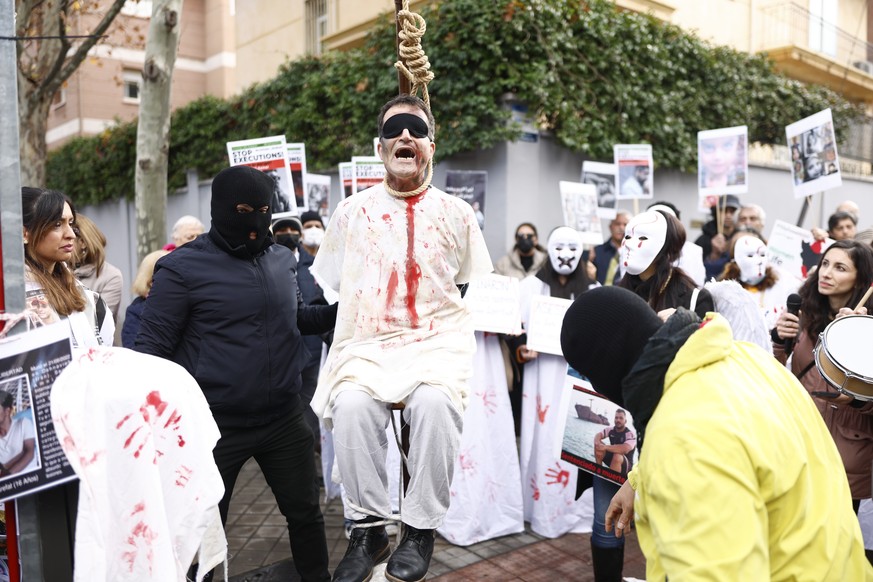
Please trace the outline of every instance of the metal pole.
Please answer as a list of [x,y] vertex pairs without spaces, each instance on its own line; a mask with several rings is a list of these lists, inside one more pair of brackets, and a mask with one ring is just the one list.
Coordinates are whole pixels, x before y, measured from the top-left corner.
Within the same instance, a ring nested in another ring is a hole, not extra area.
[[[24,253],[22,241],[22,224],[17,76],[17,54],[15,40],[0,40],[0,103],[5,104],[0,109],[0,247],[2,251],[2,282],[4,303],[0,307],[14,313],[24,311]],[[34,495],[16,501],[16,511],[6,513],[17,520],[17,544],[21,563],[20,580],[43,580],[41,531],[37,502]],[[16,37],[14,0],[0,0],[0,37]],[[10,564],[10,570],[18,572],[18,564]],[[10,545],[16,545],[16,539],[8,539]]]

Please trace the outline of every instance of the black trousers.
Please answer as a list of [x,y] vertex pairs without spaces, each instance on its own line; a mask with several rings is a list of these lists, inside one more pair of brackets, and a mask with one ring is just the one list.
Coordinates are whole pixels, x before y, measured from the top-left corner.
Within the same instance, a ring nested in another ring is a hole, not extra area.
[[328,566],[329,560],[323,518],[319,503],[319,491],[315,478],[314,437],[304,418],[302,404],[287,416],[264,426],[243,428],[220,428],[221,436],[213,452],[215,461],[224,482],[225,494],[219,505],[222,523],[226,524],[229,505],[236,479],[244,463],[251,458],[255,459],[273,493],[282,514],[286,518],[292,555],[296,569],[304,582],[330,581]]

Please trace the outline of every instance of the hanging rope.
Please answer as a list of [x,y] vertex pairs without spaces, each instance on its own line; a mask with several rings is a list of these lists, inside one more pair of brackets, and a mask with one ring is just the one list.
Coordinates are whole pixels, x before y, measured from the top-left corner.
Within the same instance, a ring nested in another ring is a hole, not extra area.
[[[403,9],[397,12],[397,18],[399,25],[398,36],[400,40],[398,47],[399,60],[394,65],[409,82],[411,86],[410,94],[415,96],[420,89],[422,93],[420,98],[430,110],[429,94],[427,88],[428,83],[433,80],[434,74],[430,69],[430,64],[421,44],[421,40],[426,31],[426,22],[422,16],[409,10],[409,0],[403,0]],[[383,179],[383,185],[388,193],[397,198],[409,198],[420,194],[430,187],[433,175],[433,159],[428,162],[428,169],[424,182],[415,190],[404,192],[395,190],[388,185],[387,176]]]
[[426,31],[426,22],[422,16],[409,10],[409,0],[404,0],[402,9],[397,14],[399,26],[398,34],[400,41],[398,48],[399,59],[394,66],[408,79],[411,85],[410,95],[417,95],[418,89],[422,91],[421,98],[430,109],[429,97],[427,85],[434,77],[434,73],[430,69],[430,64],[421,44],[421,39]]

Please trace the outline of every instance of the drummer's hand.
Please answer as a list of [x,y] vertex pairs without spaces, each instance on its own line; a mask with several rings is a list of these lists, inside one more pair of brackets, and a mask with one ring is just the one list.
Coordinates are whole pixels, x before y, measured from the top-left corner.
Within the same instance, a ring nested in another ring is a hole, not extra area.
[[849,315],[867,315],[867,308],[863,306],[856,310],[853,310],[848,307],[841,308],[838,312],[835,318],[836,319]]
[[778,318],[776,326],[777,334],[781,339],[795,338],[799,333],[799,316],[783,311]]

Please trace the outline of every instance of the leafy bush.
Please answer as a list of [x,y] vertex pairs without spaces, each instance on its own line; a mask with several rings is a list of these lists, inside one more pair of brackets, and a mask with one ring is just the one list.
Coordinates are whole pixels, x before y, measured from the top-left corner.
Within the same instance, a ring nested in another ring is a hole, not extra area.
[[[542,130],[551,131],[560,144],[593,159],[611,159],[613,143],[652,143],[657,165],[695,172],[697,130],[748,124],[750,141],[785,143],[784,126],[827,107],[832,108],[838,138],[861,114],[861,109],[827,88],[801,84],[776,73],[767,57],[710,45],[677,27],[645,15],[617,10],[612,2],[601,0],[570,2],[560,0],[452,0],[426,5],[421,12],[428,24],[423,43],[436,76],[429,88],[433,110],[438,123],[436,159],[518,138],[520,130],[504,103],[509,96],[525,104]],[[306,142],[309,171],[324,171],[353,156],[370,153],[378,108],[397,91],[393,19],[387,14],[371,32],[363,48],[286,63],[275,78],[254,86],[228,101],[206,96],[177,110],[172,118],[169,188],[184,186],[186,169],[197,168],[201,176],[212,176],[227,164],[225,141],[284,133],[289,140]],[[93,203],[123,195],[132,197],[135,156],[135,124],[123,124],[96,136],[74,140],[49,155],[48,184],[72,194],[82,203]]]

